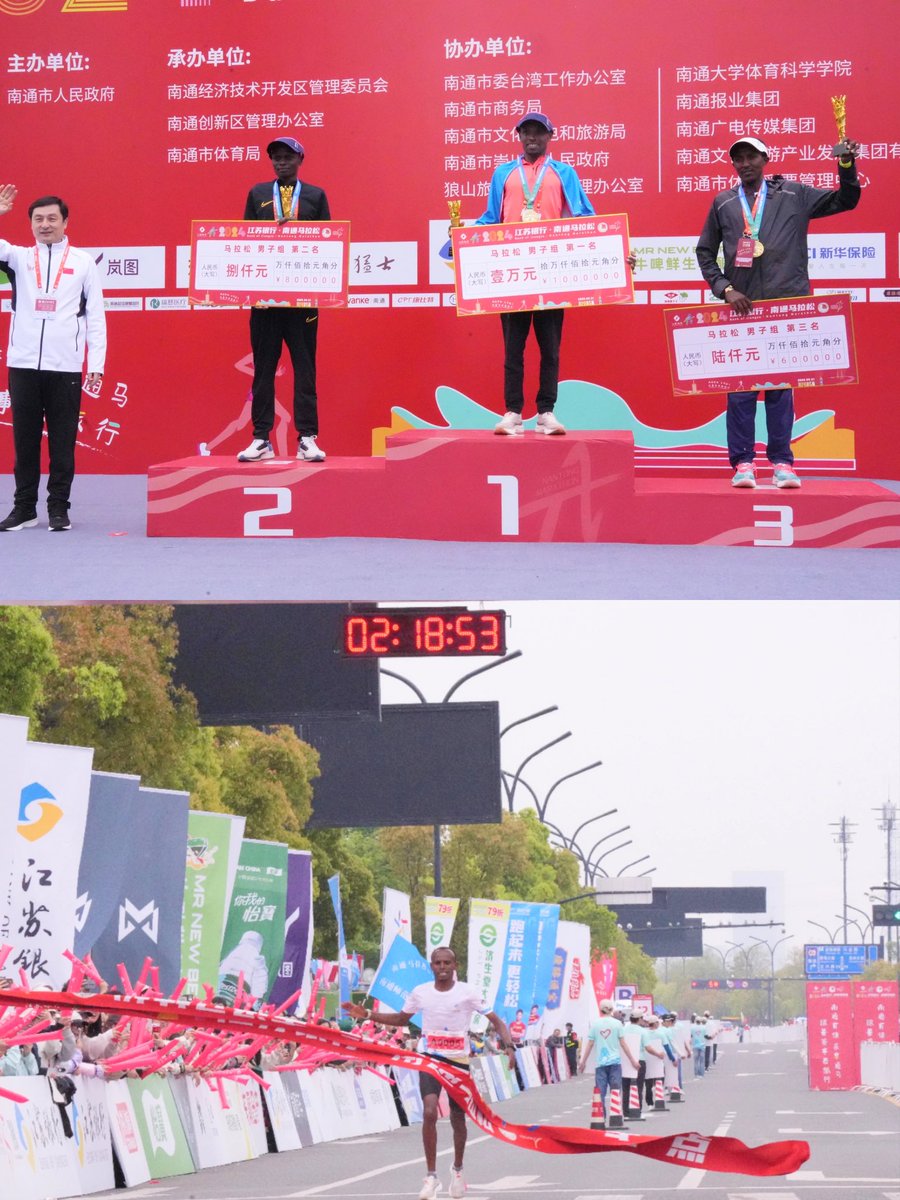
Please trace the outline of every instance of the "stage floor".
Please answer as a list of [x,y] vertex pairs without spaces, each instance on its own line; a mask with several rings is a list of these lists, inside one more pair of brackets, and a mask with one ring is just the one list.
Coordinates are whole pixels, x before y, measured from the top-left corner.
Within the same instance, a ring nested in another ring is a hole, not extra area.
[[[74,483],[71,532],[48,536],[43,510],[39,528],[0,535],[0,599],[4,603],[71,603],[99,601],[428,601],[473,599],[897,599],[900,594],[900,551],[887,549],[780,549],[612,544],[480,543],[348,538],[298,539],[147,538],[146,533],[146,476],[77,476]],[[0,476],[0,506],[5,514],[12,505],[12,476]],[[900,495],[900,481],[883,485]]]

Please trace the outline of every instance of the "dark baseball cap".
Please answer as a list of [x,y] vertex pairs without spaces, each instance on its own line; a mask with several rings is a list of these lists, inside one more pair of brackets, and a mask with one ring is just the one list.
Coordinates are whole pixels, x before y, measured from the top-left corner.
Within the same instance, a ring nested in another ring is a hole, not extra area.
[[539,124],[545,128],[550,134],[554,133],[554,127],[548,117],[542,113],[530,112],[523,116],[518,122],[515,127],[516,131],[520,130],[523,125],[529,122],[534,122]]
[[282,145],[301,156],[305,156],[304,147],[299,141],[292,137],[288,136],[279,136],[267,145],[267,154],[271,157],[275,147]]

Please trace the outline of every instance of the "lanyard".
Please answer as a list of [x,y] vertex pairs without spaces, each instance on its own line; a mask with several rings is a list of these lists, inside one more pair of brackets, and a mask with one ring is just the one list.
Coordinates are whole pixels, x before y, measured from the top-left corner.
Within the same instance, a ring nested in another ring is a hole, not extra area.
[[[278,218],[283,220],[285,217],[281,193],[281,186],[276,179],[273,185],[273,206]],[[290,219],[297,219],[301,187],[301,183],[298,179],[294,186],[289,215]]]
[[[57,291],[69,252],[70,246],[67,244],[60,263],[52,288],[47,290]],[[42,277],[40,268],[39,253],[39,248],[35,245],[34,254],[34,258],[36,282],[37,289],[41,291],[42,283]]]
[[742,184],[739,188],[738,192],[743,212],[745,231],[746,235],[758,239],[761,224],[767,195],[767,184],[763,179],[751,213]]
[[544,163],[537,177],[533,190],[529,190],[523,166],[523,157],[519,155],[518,168],[527,208],[532,209],[550,162],[550,156],[547,155]]

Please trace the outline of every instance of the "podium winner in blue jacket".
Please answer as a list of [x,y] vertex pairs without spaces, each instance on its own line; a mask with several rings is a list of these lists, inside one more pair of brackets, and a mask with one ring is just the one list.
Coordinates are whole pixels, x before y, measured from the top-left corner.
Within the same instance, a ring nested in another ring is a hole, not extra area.
[[[594,211],[573,168],[552,158],[547,150],[555,129],[543,113],[529,113],[520,120],[516,128],[522,147],[522,154],[497,168],[491,178],[487,209],[475,224],[493,224],[551,220],[594,215]],[[538,431],[551,436],[567,432],[554,414],[559,380],[559,359],[564,309],[558,307],[534,311],[503,313],[501,317],[505,349],[504,378],[505,415],[495,428],[495,433],[503,435],[521,434],[524,403],[524,352],[529,332],[532,327],[540,350],[539,388],[537,393]]]

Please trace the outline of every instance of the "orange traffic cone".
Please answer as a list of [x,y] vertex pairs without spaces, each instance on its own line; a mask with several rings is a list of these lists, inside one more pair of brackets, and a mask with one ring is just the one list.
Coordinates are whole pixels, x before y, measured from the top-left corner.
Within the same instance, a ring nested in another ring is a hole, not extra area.
[[624,1121],[622,1113],[622,1090],[611,1088],[609,1092],[608,1105],[609,1109],[607,1125],[611,1129],[624,1127]]
[[606,1128],[604,1109],[600,1089],[594,1088],[593,1093],[590,1128],[593,1130],[605,1130]]
[[669,1111],[665,1099],[664,1087],[662,1079],[656,1079],[654,1086],[654,1111]]
[[641,1104],[639,1091],[636,1082],[631,1082],[629,1086],[629,1106],[630,1112],[626,1114],[625,1119],[631,1121],[643,1121],[646,1119],[641,1111]]

